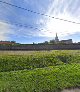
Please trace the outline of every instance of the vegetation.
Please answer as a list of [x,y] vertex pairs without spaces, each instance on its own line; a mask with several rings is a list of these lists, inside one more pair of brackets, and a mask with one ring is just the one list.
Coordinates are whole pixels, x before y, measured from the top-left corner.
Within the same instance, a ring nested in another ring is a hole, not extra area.
[[45,51],[29,52],[25,52],[17,53],[13,51],[14,52],[6,52],[0,53],[0,92],[58,92],[65,88],[75,87],[79,87],[80,85],[80,51],[74,50],[76,51],[61,50],[63,51]]

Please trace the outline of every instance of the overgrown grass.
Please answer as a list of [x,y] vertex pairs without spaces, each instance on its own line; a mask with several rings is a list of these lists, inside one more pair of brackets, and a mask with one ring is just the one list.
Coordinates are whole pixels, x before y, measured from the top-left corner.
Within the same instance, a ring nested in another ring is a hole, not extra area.
[[16,51],[14,55],[11,51],[11,54],[7,54],[7,53],[0,54],[0,92],[58,92],[65,88],[75,87],[79,87],[80,85],[80,51],[71,51],[65,50],[67,51],[61,50],[63,51],[47,51],[29,52],[25,54],[22,53],[18,54],[17,55]]
[[18,55],[14,54],[15,55],[10,55],[4,54],[0,55],[0,69],[1,73],[3,71],[8,71],[21,70],[28,69],[41,68],[55,65],[59,65],[63,64],[67,63],[65,64],[70,63],[80,63],[80,55],[78,54],[74,54],[69,51],[50,51],[52,52],[46,51],[48,52],[32,52],[28,54],[23,55],[22,53],[22,55]]
[[43,68],[37,68],[33,70],[24,70],[9,72],[1,72],[0,75],[0,92],[58,92],[62,89],[74,86],[74,87],[79,86],[80,86],[80,64],[70,64],[72,65],[66,64],[68,65],[52,66],[51,66]]

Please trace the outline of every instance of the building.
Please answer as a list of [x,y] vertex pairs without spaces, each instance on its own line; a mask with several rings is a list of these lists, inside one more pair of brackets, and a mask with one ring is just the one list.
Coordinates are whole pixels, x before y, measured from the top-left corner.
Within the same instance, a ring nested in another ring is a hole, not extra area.
[[54,42],[55,40],[55,44],[56,43],[68,44],[72,44],[73,43],[72,39],[62,40],[60,42],[57,34],[56,32],[56,36]]
[[72,42],[73,44],[72,39],[67,39],[69,40],[61,40],[60,43],[68,44],[72,44]]
[[15,41],[0,41],[0,45],[9,45],[16,44]]
[[56,32],[55,43],[58,43],[59,41],[57,34]]

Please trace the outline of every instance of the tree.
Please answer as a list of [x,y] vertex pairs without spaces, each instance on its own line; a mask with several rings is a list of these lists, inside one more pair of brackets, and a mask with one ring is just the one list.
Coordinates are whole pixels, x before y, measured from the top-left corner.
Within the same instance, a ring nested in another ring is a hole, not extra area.
[[44,44],[48,44],[48,41],[45,41]]

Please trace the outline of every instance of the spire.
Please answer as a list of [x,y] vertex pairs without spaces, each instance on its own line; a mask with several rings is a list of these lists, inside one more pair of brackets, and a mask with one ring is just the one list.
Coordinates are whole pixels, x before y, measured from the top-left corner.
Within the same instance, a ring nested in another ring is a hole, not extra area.
[[56,38],[58,38],[57,33],[56,34]]
[[57,42],[55,43],[59,42],[59,40],[56,32],[55,42]]

